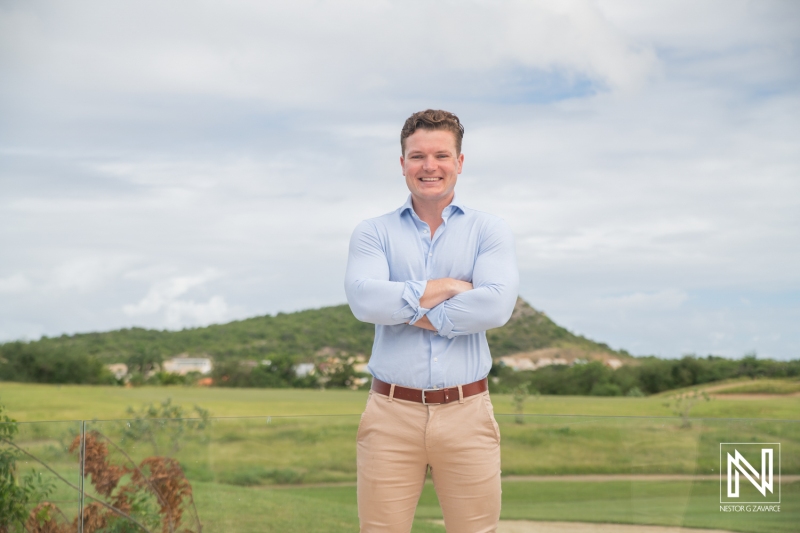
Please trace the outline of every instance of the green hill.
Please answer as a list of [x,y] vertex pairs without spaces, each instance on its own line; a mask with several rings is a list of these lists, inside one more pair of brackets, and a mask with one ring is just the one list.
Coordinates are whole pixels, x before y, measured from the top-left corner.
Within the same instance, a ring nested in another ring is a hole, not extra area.
[[[208,355],[219,361],[253,359],[268,359],[275,355],[290,356],[296,360],[309,360],[318,355],[344,354],[349,355],[369,355],[373,339],[374,325],[356,321],[346,304],[271,316],[263,316],[212,326],[174,331],[163,331],[131,328],[99,333],[87,333],[48,338],[28,343],[13,342],[0,345],[0,362],[20,350],[42,353],[64,352],[86,354],[106,363],[124,362],[137,353],[155,352],[166,358],[179,354]],[[519,298],[511,320],[503,327],[486,332],[494,357],[555,347],[565,347],[592,352],[616,353],[607,346],[573,334]]]
[[[153,372],[161,361],[179,355],[209,356],[214,359],[213,384],[225,387],[364,387],[367,382],[360,364],[371,352],[374,326],[356,320],[345,305],[271,316],[262,316],[220,325],[176,331],[160,331],[135,328],[41,339],[34,342],[11,342],[0,345],[0,381],[51,383],[119,384],[104,364],[124,362],[129,365],[131,384],[163,384],[194,383],[191,379],[164,372]],[[545,394],[580,395],[632,395],[651,394],[728,379],[743,378],[795,378],[800,376],[800,360],[784,361],[761,360],[751,354],[739,360],[688,355],[678,360],[664,360],[653,357],[632,357],[625,351],[613,351],[608,346],[571,333],[519,298],[512,316],[505,326],[486,332],[494,358],[501,359],[491,369],[493,392],[510,392],[522,387]],[[297,373],[297,363],[315,363],[315,373]]]

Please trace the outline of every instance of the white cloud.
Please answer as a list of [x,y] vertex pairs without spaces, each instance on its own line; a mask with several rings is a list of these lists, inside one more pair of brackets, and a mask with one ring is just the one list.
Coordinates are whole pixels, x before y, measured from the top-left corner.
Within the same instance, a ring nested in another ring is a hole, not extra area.
[[596,303],[596,308],[606,308],[612,310],[623,310],[627,311],[646,310],[651,311],[663,309],[678,309],[688,299],[688,295],[684,291],[673,289],[669,289],[655,292],[637,292],[618,296],[603,298]]
[[71,260],[57,266],[51,274],[52,283],[58,290],[89,290],[99,288],[115,277],[128,261],[122,257],[85,257]]
[[230,309],[222,296],[213,296],[206,302],[195,302],[191,300],[174,300],[166,303],[164,311],[167,327],[174,328],[179,328],[188,324],[193,325],[207,325],[215,323],[221,323],[231,319]]
[[[57,83],[70,89],[138,94],[198,94],[242,98],[279,105],[327,106],[349,94],[374,96],[397,91],[398,84],[417,84],[419,80],[436,80],[434,90],[450,93],[459,90],[458,79],[440,78],[444,72],[465,75],[482,72],[501,82],[497,69],[518,68],[545,71],[559,70],[568,75],[585,76],[610,87],[628,89],[639,85],[652,74],[658,60],[647,46],[629,42],[590,1],[560,2],[507,1],[498,3],[400,2],[310,2],[256,3],[245,1],[199,7],[192,3],[132,3],[74,2],[69,5],[52,4],[34,16],[22,6],[9,7],[0,21],[0,33],[7,48],[15,52],[6,57],[6,67]],[[492,91],[492,84],[484,84],[483,91]]]
[[[0,142],[3,146],[0,210],[0,236],[4,277],[0,282],[0,336],[27,335],[34,323],[48,334],[126,326],[177,327],[344,301],[341,281],[349,233],[359,220],[397,208],[406,195],[397,160],[399,127],[410,112],[430,106],[453,109],[464,119],[466,164],[458,189],[466,204],[505,216],[516,232],[524,296],[566,326],[598,339],[642,353],[678,354],[708,348],[736,355],[753,348],[786,357],[798,352],[800,341],[792,332],[797,302],[774,309],[763,302],[775,294],[790,295],[800,287],[800,248],[786,244],[800,241],[800,107],[797,88],[797,7],[788,2],[616,2],[297,2],[280,4],[237,1],[218,6],[183,3],[85,2],[4,5],[0,10]],[[696,296],[714,293],[754,302],[748,311],[728,309],[725,298]]]
[[29,290],[32,285],[25,275],[16,274],[4,278],[0,278],[0,294],[6,294],[23,293]]
[[185,324],[198,325],[204,325],[222,321],[229,317],[229,309],[223,297],[217,295],[213,296],[206,302],[196,302],[190,299],[179,299],[191,290],[205,286],[210,282],[219,278],[220,274],[212,270],[208,270],[199,274],[188,276],[174,276],[167,279],[153,284],[146,295],[137,303],[123,306],[123,312],[127,315],[133,317],[147,315],[162,314],[166,326],[170,328],[177,328]]

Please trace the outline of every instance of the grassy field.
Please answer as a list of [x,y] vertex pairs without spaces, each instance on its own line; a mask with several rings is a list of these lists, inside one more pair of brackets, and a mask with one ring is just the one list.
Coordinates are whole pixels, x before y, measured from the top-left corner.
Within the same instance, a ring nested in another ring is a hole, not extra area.
[[[138,389],[1,384],[0,399],[12,417],[23,420],[17,442],[75,484],[80,482],[77,458],[65,450],[82,426],[80,422],[37,423],[32,420],[86,419],[86,431],[100,431],[136,461],[151,455],[168,454],[179,460],[193,487],[205,531],[352,531],[358,528],[355,501],[355,436],[366,393],[344,391],[209,389],[179,387]],[[782,442],[782,474],[800,474],[800,399],[793,397],[716,399],[698,404],[688,428],[663,405],[665,398],[615,398],[547,397],[528,400],[523,424],[516,420],[509,398],[498,394],[493,398],[502,435],[502,475],[663,474],[718,475],[720,442]],[[522,481],[506,478],[503,491],[503,517],[509,519],[595,521],[712,527],[745,532],[795,531],[800,518],[800,483],[784,484],[784,505],[779,515],[730,515],[719,512],[717,481],[657,481],[554,482]],[[152,422],[157,437],[151,442],[125,437],[126,425],[125,408],[168,398],[188,408],[196,402],[217,416],[208,427],[196,431],[181,422]],[[430,521],[440,517],[433,489],[427,486],[421,500],[414,532],[442,532],[443,528]],[[61,484],[53,497],[70,509],[75,508],[75,492]],[[126,457],[112,449],[110,459],[120,465]],[[37,467],[33,460],[19,463],[22,471]],[[321,416],[284,416],[280,414],[312,414]],[[337,482],[345,486],[318,486]]]
[[[190,407],[195,404],[208,409],[214,417],[304,415],[361,414],[366,398],[366,391],[332,390],[198,388],[181,386],[128,388],[72,385],[51,385],[0,383],[0,404],[5,405],[10,416],[22,421],[67,420],[101,420],[125,418],[128,406],[138,407],[145,403],[160,402],[170,397],[174,403]],[[531,414],[560,415],[620,416],[643,416],[647,417],[672,416],[672,410],[664,406],[665,396],[645,398],[544,396],[538,398],[530,397],[525,404],[525,412]],[[800,396],[776,396],[747,399],[718,397],[709,402],[700,402],[691,412],[692,417],[709,418],[751,418],[800,419]],[[509,395],[494,395],[495,413],[512,413],[514,409]]]
[[[719,511],[719,483],[708,481],[681,481],[665,482],[634,481],[628,482],[504,482],[501,519],[575,521],[681,526],[758,533],[795,532],[800,518],[800,483],[787,484],[783,487],[785,502],[780,513],[742,514],[726,514]],[[332,487],[267,490],[236,488],[221,490],[211,483],[197,486],[197,503],[209,511],[203,516],[205,532],[237,531],[241,533],[258,532],[325,532],[354,531],[358,530],[355,487]],[[429,521],[442,518],[433,486],[426,484],[417,511],[413,532],[443,532],[444,528]]]
[[758,380],[743,380],[721,388],[714,393],[718,394],[776,394],[783,395],[800,393],[800,380],[774,379],[762,379]]

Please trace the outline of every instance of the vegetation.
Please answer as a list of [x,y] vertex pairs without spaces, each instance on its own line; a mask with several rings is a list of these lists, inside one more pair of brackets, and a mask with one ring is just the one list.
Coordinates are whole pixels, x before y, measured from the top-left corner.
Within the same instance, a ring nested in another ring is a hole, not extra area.
[[318,384],[315,376],[308,375],[300,377],[295,373],[295,359],[289,356],[277,356],[273,355],[271,360],[259,361],[255,366],[243,365],[241,361],[224,361],[215,365],[212,375],[217,386],[228,387],[285,388],[289,387],[304,388],[314,387]]
[[715,391],[716,394],[791,394],[800,392],[800,380],[762,379],[747,381],[730,385]]
[[[99,492],[110,486],[100,481],[118,481],[111,498],[134,481],[135,467],[149,476],[148,457],[152,457],[154,437],[165,465],[169,463],[176,495],[189,484],[206,533],[228,531],[352,531],[357,525],[354,484],[356,468],[354,440],[365,397],[364,391],[334,391],[235,389],[204,389],[180,387],[124,388],[79,386],[65,387],[15,384],[3,390],[4,402],[30,409],[26,397],[49,403],[53,413],[85,391],[96,401],[101,397],[122,416],[127,402],[164,394],[175,395],[175,402],[162,401],[126,411],[134,420],[86,421],[86,456],[93,473],[86,483],[90,495],[114,503]],[[781,513],[741,519],[735,524],[718,509],[718,481],[647,479],[647,474],[716,475],[719,467],[719,442],[782,442],[787,451],[800,444],[800,426],[797,421],[768,420],[694,419],[690,428],[681,429],[682,420],[663,405],[663,398],[541,397],[526,404],[551,411],[572,404],[572,412],[593,412],[599,416],[535,416],[512,413],[513,396],[494,396],[497,417],[502,433],[503,519],[591,521],[694,526],[742,531],[793,531],[798,509],[790,504],[800,485],[786,480],[800,472],[800,456],[784,453],[782,462],[784,506]],[[46,459],[66,480],[77,478],[75,440],[72,436],[62,448],[56,445],[69,425],[64,423],[28,423],[17,433],[16,443],[29,454]],[[352,415],[291,417],[205,418],[183,419],[192,412],[180,404],[196,402],[204,394],[203,405],[219,416],[218,406],[238,411],[224,400],[249,398],[267,414],[272,406],[312,399],[309,412],[334,413],[333,405],[352,405]],[[160,514],[156,495],[139,484],[133,486],[142,497],[137,511],[129,513],[152,531],[168,531],[169,520],[182,519],[180,528],[199,529],[187,495],[183,496],[182,514]],[[783,398],[776,400],[719,400],[698,403],[693,410],[706,416],[734,411],[739,416],[752,414],[742,408],[748,404],[763,407],[765,418],[779,418],[787,411],[797,417],[799,398]],[[431,486],[425,486],[413,531],[444,531],[428,520],[442,518]],[[642,475],[641,480],[539,481],[519,476]],[[69,526],[74,515],[64,518],[53,508],[40,508],[41,526],[53,519],[57,525]],[[109,522],[116,520],[120,532],[125,522],[98,508]],[[29,500],[27,510],[34,502],[67,500],[63,492],[47,500]],[[619,417],[620,412],[669,418]],[[21,466],[23,479],[31,465]],[[21,397],[29,389],[34,396]],[[337,483],[320,488],[319,483]],[[66,515],[70,510],[59,502]],[[110,474],[127,472],[118,478]]]
[[573,348],[583,352],[595,352],[613,354],[620,358],[627,358],[631,356],[624,350],[618,352],[612,349],[606,344],[593,341],[582,336],[576,335],[552,321],[546,314],[533,308],[526,302],[520,298],[517,302],[511,318],[505,326],[487,331],[487,338],[493,357],[500,357],[521,352],[527,352],[552,347]]
[[195,437],[208,427],[210,416],[209,411],[195,405],[192,411],[185,410],[181,405],[173,404],[171,398],[167,398],[158,405],[150,403],[137,410],[130,406],[126,409],[128,417],[122,429],[122,440],[129,442],[146,443],[151,446],[154,455],[173,456],[179,451],[186,441]]
[[644,394],[655,394],[671,390],[696,386],[734,378],[800,378],[800,360],[786,361],[760,360],[751,354],[737,360],[713,356],[701,357],[689,355],[677,360],[665,360],[652,357],[637,358],[635,362],[614,370],[597,361],[569,366],[563,365],[550,366],[533,371],[515,371],[510,368],[495,365],[490,374],[497,379],[492,380],[491,387],[492,392],[511,392],[520,385],[525,385],[530,389],[548,395],[637,396]]
[[4,407],[0,404],[0,461],[0,533],[8,533],[17,525],[22,524],[27,517],[29,508],[48,496],[52,490],[52,486],[44,480],[40,474],[31,470],[20,483],[18,476],[16,464],[20,454],[14,447],[14,439],[18,432],[17,422],[3,414]]
[[[121,447],[97,429],[74,436],[68,450],[93,487],[91,491],[71,481],[59,472],[60,465],[52,465],[46,460],[59,457],[52,446],[33,452],[29,442],[14,443],[19,431],[18,424],[6,416],[0,416],[0,533],[22,532],[31,533],[88,533],[101,532],[132,533],[136,532],[199,533],[202,529],[192,495],[192,488],[176,458],[150,455],[137,464]],[[82,494],[87,502],[72,520],[57,504],[70,501],[50,498],[57,484]],[[134,442],[134,448],[142,439],[140,433],[130,429],[149,422],[156,431],[144,432],[150,436],[165,429],[159,420],[135,419],[123,426],[123,439]],[[47,477],[30,469],[19,484],[16,464],[17,458],[24,458],[26,463],[36,463],[48,471]],[[109,446],[116,451],[121,465],[110,459]],[[181,408],[167,404],[168,415],[180,412]],[[40,440],[48,433],[45,425],[37,431]],[[183,427],[188,421],[177,420],[177,425]],[[151,415],[154,408],[142,411]],[[175,446],[172,451],[180,450],[180,446]]]
[[[272,316],[258,317],[226,324],[178,331],[158,331],[136,328],[42,339],[34,342],[13,342],[0,345],[0,381],[88,384],[113,384],[118,382],[104,366],[109,363],[127,363],[130,374],[128,382],[135,386],[193,384],[200,374],[184,376],[157,371],[164,359],[180,354],[211,357],[214,361],[213,384],[219,387],[291,388],[355,388],[367,386],[366,374],[355,371],[355,363],[368,357],[373,339],[373,326],[356,320],[346,305]],[[738,360],[715,357],[687,356],[679,360],[664,360],[653,357],[632,358],[626,351],[613,351],[606,345],[572,334],[520,299],[509,322],[504,327],[488,331],[487,338],[494,356],[556,348],[575,354],[586,354],[581,364],[548,366],[534,371],[516,371],[498,364],[492,368],[492,392],[510,393],[521,387],[547,395],[633,396],[648,395],[735,378],[775,378],[800,377],[800,360],[778,361],[758,359],[752,354]],[[598,358],[613,357],[625,363],[621,368],[614,370],[600,362]],[[299,363],[315,363],[315,372],[298,376],[295,369]]]
[[[287,314],[281,313],[274,316],[262,316],[220,325],[174,331],[163,331],[132,328],[100,333],[89,333],[47,338],[28,343],[16,342],[0,345],[0,357],[10,362],[21,354],[34,353],[54,353],[59,350],[85,354],[103,363],[127,363],[146,371],[148,365],[182,353],[199,356],[212,356],[216,362],[271,359],[286,356],[299,360],[312,358],[324,348],[349,354],[369,354],[372,345],[374,326],[355,320],[347,304]],[[11,379],[3,372],[3,379]]]
[[672,410],[673,414],[681,418],[681,428],[687,429],[691,427],[690,415],[692,410],[699,401],[710,401],[709,395],[704,391],[694,389],[692,392],[686,391],[674,394],[668,396],[664,405]]
[[39,342],[28,343],[14,342],[0,345],[0,381],[34,382],[43,383],[110,384],[117,382],[106,368],[103,362],[93,355],[84,351],[80,347],[68,345],[51,345]]
[[[20,421],[117,419],[131,417],[125,412],[128,406],[163,402],[169,398],[176,404],[205,406],[217,417],[244,417],[334,415],[361,415],[367,396],[366,391],[335,389],[320,390],[298,389],[213,388],[172,386],[168,387],[149,386],[128,388],[113,386],[55,385],[5,383],[0,386],[0,399]],[[541,395],[527,398],[523,407],[526,414],[575,416],[579,415],[605,417],[609,416],[670,417],[675,414],[663,405],[663,395],[644,397],[602,397]],[[697,403],[690,416],[704,418],[747,418],[800,419],[800,396],[791,396],[748,399],[740,396],[715,395],[714,401]],[[511,394],[492,393],[496,414],[515,414],[515,408]]]
[[[758,533],[787,533],[797,531],[797,509],[785,505],[781,513],[719,513],[719,483],[714,481],[548,481],[506,480],[503,484],[501,520],[530,520],[599,522],[605,524],[644,524]],[[226,487],[223,491],[214,483],[198,483],[196,488],[198,505],[209,510],[204,515],[204,531],[212,532],[235,531],[239,533],[322,533],[358,531],[358,525],[355,486],[319,487],[297,487],[273,489],[236,487]],[[412,533],[444,533],[444,527],[434,522],[442,518],[434,488],[429,482],[424,488],[419,502]],[[785,501],[796,501],[800,494],[800,483],[786,483],[783,488]]]
[[[127,363],[134,384],[178,384],[187,380],[152,373],[164,359],[182,354],[214,358],[216,384],[222,386],[249,387],[311,387],[321,385],[317,379],[297,379],[292,368],[300,362],[316,362],[332,356],[346,361],[355,357],[366,357],[371,352],[375,326],[355,320],[347,304],[320,309],[252,318],[221,325],[175,331],[159,331],[134,328],[108,332],[67,335],[30,342],[13,342],[0,345],[0,381],[51,383],[114,383],[114,378],[103,368],[106,363]],[[557,346],[580,347],[587,350],[615,353],[606,346],[572,334],[520,299],[507,326],[487,332],[487,336],[494,355],[500,356],[515,352]],[[349,386],[357,374],[352,369],[352,363],[346,363],[323,377],[322,384],[328,387]],[[256,363],[267,361],[266,365],[238,365],[244,361]]]

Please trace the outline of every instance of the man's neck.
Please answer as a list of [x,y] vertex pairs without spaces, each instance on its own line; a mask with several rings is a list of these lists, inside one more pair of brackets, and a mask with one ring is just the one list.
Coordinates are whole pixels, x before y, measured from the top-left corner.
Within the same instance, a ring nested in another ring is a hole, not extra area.
[[441,200],[421,201],[412,196],[412,206],[416,214],[423,222],[427,223],[430,228],[432,238],[435,232],[443,222],[442,215],[443,210],[451,203],[454,197],[454,192],[447,197]]

